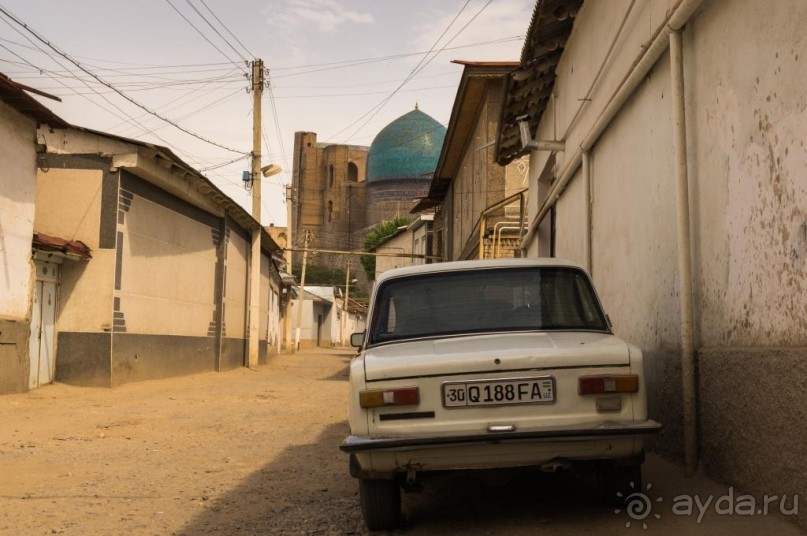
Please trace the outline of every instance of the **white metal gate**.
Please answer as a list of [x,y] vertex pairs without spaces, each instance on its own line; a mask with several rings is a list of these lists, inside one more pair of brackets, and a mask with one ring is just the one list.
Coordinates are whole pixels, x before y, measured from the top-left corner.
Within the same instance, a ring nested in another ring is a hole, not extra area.
[[30,367],[29,372],[29,389],[34,389],[53,381],[55,370],[55,320],[57,307],[59,264],[36,260],[36,284],[31,323],[31,334],[29,344]]

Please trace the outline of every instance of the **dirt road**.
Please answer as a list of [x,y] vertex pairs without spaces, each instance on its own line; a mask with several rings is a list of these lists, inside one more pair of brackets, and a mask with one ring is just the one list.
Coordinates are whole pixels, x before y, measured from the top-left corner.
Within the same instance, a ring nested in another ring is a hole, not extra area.
[[[323,351],[280,356],[255,372],[245,369],[127,385],[113,390],[52,385],[24,395],[0,396],[0,535],[68,534],[73,535],[161,535],[234,534],[319,535],[366,534],[359,511],[356,483],[347,475],[347,459],[336,447],[348,431],[345,420],[347,351]],[[405,526],[395,534],[439,535],[454,534],[683,534],[799,534],[794,525],[779,515],[716,515],[713,504],[698,521],[698,508],[689,516],[672,513],[673,499],[682,494],[721,497],[729,491],[703,478],[683,480],[677,467],[652,457],[645,469],[653,511],[642,521],[600,505],[583,483],[567,477],[527,473],[503,487],[465,477],[444,477],[430,481],[422,494],[404,496]]]

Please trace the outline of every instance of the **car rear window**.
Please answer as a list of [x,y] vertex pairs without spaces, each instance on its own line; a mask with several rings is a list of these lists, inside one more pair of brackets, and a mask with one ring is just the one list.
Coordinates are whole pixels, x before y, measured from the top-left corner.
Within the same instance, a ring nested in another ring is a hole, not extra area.
[[387,280],[380,285],[377,291],[370,329],[369,343],[374,344],[414,338],[482,332],[562,330],[609,331],[607,322],[588,278],[581,270],[569,267],[535,267],[527,268],[483,269],[415,275]]

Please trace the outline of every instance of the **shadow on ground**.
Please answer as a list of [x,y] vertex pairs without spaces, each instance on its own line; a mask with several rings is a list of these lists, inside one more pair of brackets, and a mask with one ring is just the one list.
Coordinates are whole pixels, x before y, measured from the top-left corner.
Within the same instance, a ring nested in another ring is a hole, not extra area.
[[[367,534],[361,516],[356,482],[347,474],[347,457],[336,448],[348,431],[346,421],[329,426],[314,443],[288,448],[277,460],[267,465],[218,500],[205,503],[206,511],[190,522],[179,534],[189,536],[203,534],[249,534],[296,535]],[[474,534],[531,533],[549,521],[563,518],[585,524],[593,517],[613,516],[613,511],[602,506],[585,483],[566,475],[553,475],[525,470],[506,482],[484,481],[470,474],[440,475],[428,478],[424,492],[403,495],[404,525],[391,534],[437,534],[470,533]]]

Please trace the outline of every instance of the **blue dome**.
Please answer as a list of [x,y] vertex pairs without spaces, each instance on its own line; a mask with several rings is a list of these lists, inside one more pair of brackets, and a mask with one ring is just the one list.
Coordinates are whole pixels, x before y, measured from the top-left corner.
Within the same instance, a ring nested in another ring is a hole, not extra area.
[[418,176],[433,172],[436,168],[446,132],[445,127],[430,116],[416,109],[398,118],[382,129],[372,142],[369,150],[366,177],[367,181]]

